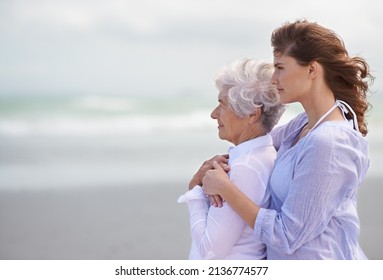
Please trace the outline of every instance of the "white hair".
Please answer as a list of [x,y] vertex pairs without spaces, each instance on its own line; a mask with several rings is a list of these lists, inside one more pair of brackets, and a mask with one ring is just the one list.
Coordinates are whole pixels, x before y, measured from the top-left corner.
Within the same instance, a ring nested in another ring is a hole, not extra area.
[[235,61],[224,68],[219,72],[215,79],[215,84],[220,93],[227,98],[229,107],[234,111],[237,116],[242,117],[252,114],[260,107],[262,108],[262,124],[269,133],[279,120],[284,111],[284,107],[279,100],[279,95],[276,88],[271,82],[271,78],[275,67],[270,63],[259,60],[251,59],[243,59]]

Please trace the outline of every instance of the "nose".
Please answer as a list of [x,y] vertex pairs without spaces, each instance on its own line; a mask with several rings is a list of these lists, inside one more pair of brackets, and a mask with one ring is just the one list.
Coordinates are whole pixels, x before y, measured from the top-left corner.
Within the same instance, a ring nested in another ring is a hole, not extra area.
[[271,78],[271,83],[275,85],[277,84],[277,75],[275,70]]
[[211,112],[210,117],[213,119],[217,119],[217,116],[218,106]]

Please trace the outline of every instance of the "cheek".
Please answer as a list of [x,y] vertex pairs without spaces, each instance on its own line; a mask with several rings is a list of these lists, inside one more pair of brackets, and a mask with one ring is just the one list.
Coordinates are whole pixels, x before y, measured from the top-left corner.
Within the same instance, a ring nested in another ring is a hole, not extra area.
[[280,70],[276,69],[274,70],[276,71],[274,71],[272,76],[271,79],[272,82],[277,82],[279,81],[281,77],[281,73]]
[[226,111],[223,111],[221,114],[221,115],[220,119],[223,124],[224,124],[226,128],[230,130],[230,129],[233,124],[233,117],[231,113]]
[[226,117],[225,111],[224,110],[220,110],[218,117],[221,121],[224,121]]
[[[280,75],[280,78],[279,81],[281,85],[282,83],[282,87],[286,90],[293,88],[295,88],[297,83],[297,79],[294,78],[294,75],[288,74],[282,74],[284,75]],[[299,83],[298,84],[299,86]]]
[[284,73],[283,73],[279,75],[279,81],[282,82],[286,82],[284,81],[289,80],[289,76],[287,73],[287,75]]

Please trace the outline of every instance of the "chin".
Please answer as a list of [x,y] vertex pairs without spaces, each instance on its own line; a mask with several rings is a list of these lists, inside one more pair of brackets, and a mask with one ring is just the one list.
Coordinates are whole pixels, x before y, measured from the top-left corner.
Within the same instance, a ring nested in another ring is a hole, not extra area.
[[219,133],[218,136],[221,140],[226,140],[226,138],[222,135]]

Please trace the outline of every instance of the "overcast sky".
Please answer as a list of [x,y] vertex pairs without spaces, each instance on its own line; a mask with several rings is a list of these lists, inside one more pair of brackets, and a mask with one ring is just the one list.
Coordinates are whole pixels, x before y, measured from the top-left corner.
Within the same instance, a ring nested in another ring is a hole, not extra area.
[[213,89],[212,80],[217,70],[223,65],[237,58],[246,57],[260,58],[272,61],[270,38],[271,31],[285,22],[305,17],[332,29],[343,38],[350,53],[365,57],[377,79],[374,88],[381,88],[379,78],[383,70],[383,16],[376,0],[357,1],[353,0],[340,1],[330,0],[313,1],[283,0],[266,1],[246,0],[88,0],[0,0],[0,94],[51,94],[166,95],[196,93],[204,93]]

